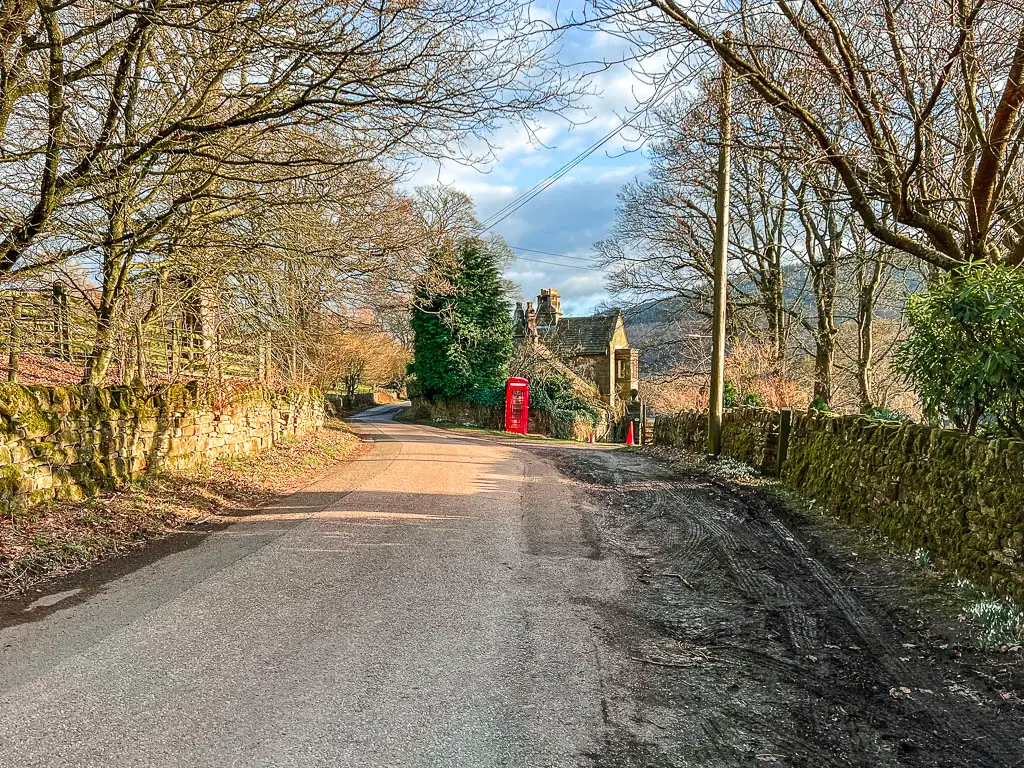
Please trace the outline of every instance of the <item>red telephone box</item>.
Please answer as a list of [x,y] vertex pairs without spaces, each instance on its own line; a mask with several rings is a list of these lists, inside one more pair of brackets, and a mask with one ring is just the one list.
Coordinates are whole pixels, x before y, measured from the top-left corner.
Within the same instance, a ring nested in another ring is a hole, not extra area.
[[506,386],[505,432],[527,434],[529,411],[529,384],[527,379],[514,377],[508,379]]

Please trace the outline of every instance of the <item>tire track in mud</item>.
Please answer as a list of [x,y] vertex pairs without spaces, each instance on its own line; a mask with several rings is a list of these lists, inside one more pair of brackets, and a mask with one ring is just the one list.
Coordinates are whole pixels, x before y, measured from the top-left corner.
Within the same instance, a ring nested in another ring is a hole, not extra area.
[[901,606],[866,604],[778,515],[764,496],[702,475],[681,475],[647,458],[630,453],[563,450],[555,456],[559,468],[578,483],[581,495],[599,507],[603,551],[632,560],[637,586],[621,606],[607,606],[609,635],[634,659],[633,677],[609,688],[609,712],[616,729],[596,767],[785,765],[806,766],[937,766],[957,768],[1024,765],[1024,712],[981,694],[979,703],[955,692],[963,686],[977,694],[985,685],[934,648],[922,655],[918,636],[909,637],[890,618]]
[[[669,505],[689,510],[684,524],[695,532],[698,541],[712,545],[737,587],[748,600],[781,612],[790,643],[795,650],[816,648],[820,646],[817,617],[803,610],[799,599],[800,594],[793,586],[777,578],[772,572],[773,548],[756,545],[765,543],[764,536],[758,536],[742,526],[743,518],[734,514],[728,514],[730,525],[723,523],[714,507],[690,503],[677,492],[677,487],[668,482],[660,482],[658,487]],[[862,624],[855,619],[851,623],[861,637],[865,638]],[[779,538],[792,538],[780,523]]]

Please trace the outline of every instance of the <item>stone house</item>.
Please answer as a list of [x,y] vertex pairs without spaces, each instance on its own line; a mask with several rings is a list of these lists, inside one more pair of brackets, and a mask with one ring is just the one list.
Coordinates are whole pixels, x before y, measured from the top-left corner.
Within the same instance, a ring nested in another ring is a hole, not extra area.
[[639,351],[631,348],[620,312],[593,315],[588,317],[564,317],[561,312],[560,297],[556,288],[541,289],[535,309],[533,302],[518,302],[513,316],[513,326],[518,340],[541,343],[578,375],[596,388],[602,401],[616,413],[620,413],[632,390],[639,387]]

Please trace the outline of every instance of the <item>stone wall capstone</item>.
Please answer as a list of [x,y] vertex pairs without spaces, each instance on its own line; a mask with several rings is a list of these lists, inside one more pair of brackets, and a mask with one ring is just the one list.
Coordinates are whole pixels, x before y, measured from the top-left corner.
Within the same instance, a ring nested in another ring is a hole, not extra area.
[[0,384],[0,508],[19,503],[34,503],[53,498],[77,499],[136,479],[152,469],[191,469],[222,456],[246,454],[268,448],[282,437],[300,435],[322,426],[324,419],[323,398],[316,390],[294,389],[277,392],[255,387],[217,394],[209,393],[196,382],[162,388],[73,386],[55,387]]
[[[773,443],[780,433],[782,413],[761,409],[739,408],[726,411],[723,429],[723,454],[780,475],[781,483],[816,502],[849,523],[873,527],[907,552],[922,548],[964,576],[1024,605],[1024,443],[1010,439],[986,440],[957,431],[912,424],[874,420],[861,416],[839,416],[815,413],[792,413],[784,449],[785,459],[779,462]],[[703,451],[707,415],[688,412],[673,416],[659,416],[655,429],[656,443]]]

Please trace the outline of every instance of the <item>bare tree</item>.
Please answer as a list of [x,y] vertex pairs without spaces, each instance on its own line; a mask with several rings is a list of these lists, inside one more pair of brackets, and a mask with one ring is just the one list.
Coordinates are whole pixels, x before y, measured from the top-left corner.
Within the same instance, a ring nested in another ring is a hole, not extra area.
[[851,215],[838,195],[830,169],[826,168],[817,176],[810,173],[800,181],[796,193],[805,246],[800,255],[811,277],[815,307],[813,322],[805,321],[814,339],[814,396],[828,403],[833,397],[833,368],[837,331],[835,308],[840,270],[847,255],[845,241],[850,235]]
[[[0,21],[3,91],[0,98],[0,273],[56,263],[83,246],[64,231],[67,221],[117,207],[124,193],[144,202],[154,227],[202,197],[229,195],[232,184],[254,182],[269,166],[300,175],[312,169],[451,152],[450,146],[507,118],[527,120],[540,110],[564,108],[574,88],[546,52],[552,40],[530,16],[527,3],[480,0],[336,4],[326,1],[273,0],[255,5],[226,0],[192,2],[76,0],[61,5],[6,3]],[[107,236],[119,247],[141,234],[133,228]],[[283,137],[305,135],[293,153]],[[309,153],[310,137],[320,137],[318,150]]]
[[[692,316],[706,316],[709,305],[710,257],[714,228],[715,172],[718,151],[717,90],[711,83],[702,83],[697,95],[677,99],[661,109],[647,127],[653,140],[647,153],[651,160],[651,181],[629,183],[620,194],[620,208],[610,236],[596,246],[605,266],[611,269],[611,288],[617,295],[642,303],[672,297]],[[800,243],[796,231],[796,204],[792,191],[795,161],[781,129],[768,110],[740,88],[735,103],[735,135],[729,286],[732,333],[742,332],[767,339],[779,360],[786,356],[790,340],[790,331],[803,290],[801,285],[787,286],[785,271]]]
[[[1024,262],[1024,219],[1020,189],[1024,94],[1024,10],[1016,1],[980,0],[937,3],[925,0],[863,4],[854,0],[814,0],[796,5],[788,0],[760,3],[684,5],[672,0],[643,3],[594,0],[605,27],[636,42],[638,56],[669,53],[665,76],[700,65],[709,55],[723,59],[771,108],[792,121],[822,161],[833,167],[853,211],[877,240],[943,270],[972,259],[1017,264]],[[730,48],[722,44],[722,35],[727,28],[736,36]]]

